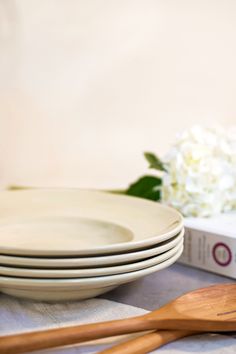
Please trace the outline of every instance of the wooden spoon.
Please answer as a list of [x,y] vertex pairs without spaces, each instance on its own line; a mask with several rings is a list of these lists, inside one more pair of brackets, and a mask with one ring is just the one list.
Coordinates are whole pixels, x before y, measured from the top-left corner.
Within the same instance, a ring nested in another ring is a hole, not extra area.
[[157,310],[142,316],[120,320],[54,329],[22,334],[0,337],[0,354],[10,353],[14,354],[72,344],[107,337],[124,334],[157,329],[172,329],[207,332],[218,331],[236,331],[236,284],[221,284],[193,291],[182,296]]
[[160,330],[162,331],[157,331],[149,333],[127,341],[121,343],[103,351],[99,352],[99,354],[145,354],[150,352],[166,344],[174,341],[178,339],[196,334],[199,334],[199,332],[182,331],[174,330]]

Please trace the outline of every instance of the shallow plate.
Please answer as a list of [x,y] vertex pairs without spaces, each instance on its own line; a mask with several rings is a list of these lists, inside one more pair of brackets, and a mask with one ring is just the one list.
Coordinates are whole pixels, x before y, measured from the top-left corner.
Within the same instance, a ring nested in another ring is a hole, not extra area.
[[[102,254],[139,249],[159,243],[170,238],[178,233],[184,225],[181,215],[175,210],[157,203],[137,198],[87,190],[59,189],[45,190],[39,189],[37,190],[6,191],[0,192],[0,252],[7,254],[43,256],[63,256]],[[113,223],[114,235],[112,230]]]
[[161,254],[144,260],[125,265],[110,267],[93,268],[85,269],[60,269],[56,270],[48,269],[34,269],[24,268],[8,267],[0,266],[0,275],[12,276],[16,277],[43,278],[69,278],[90,277],[119,274],[126,273],[143,269],[153,266],[162,262],[172,257],[180,248],[183,244],[183,237],[176,246],[170,250]]
[[163,242],[153,247],[147,249],[141,250],[134,252],[125,253],[113,255],[99,256],[84,257],[76,258],[50,258],[26,257],[16,256],[0,255],[0,264],[4,265],[8,265],[20,267],[37,268],[52,268],[50,269],[59,268],[66,268],[97,267],[111,266],[119,264],[127,264],[163,253],[171,249],[177,245],[183,237],[184,233],[184,228],[178,235],[173,237],[169,240]]
[[176,262],[181,255],[183,250],[183,245],[181,249],[171,258],[157,265],[141,270],[124,274],[115,275],[90,278],[75,279],[38,279],[20,278],[0,276],[0,291],[7,294],[11,295],[35,300],[48,301],[80,300],[90,298],[102,294],[120,285],[133,281],[137,279],[168,267],[169,266]]

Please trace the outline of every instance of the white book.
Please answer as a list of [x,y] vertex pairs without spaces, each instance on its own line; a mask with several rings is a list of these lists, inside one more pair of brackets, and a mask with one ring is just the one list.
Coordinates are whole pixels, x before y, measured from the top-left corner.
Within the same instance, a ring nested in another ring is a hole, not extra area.
[[185,244],[184,251],[179,261],[181,263],[230,277],[235,278],[236,280],[236,212],[232,213],[221,214],[210,218],[185,218],[185,225],[186,229],[185,236]]

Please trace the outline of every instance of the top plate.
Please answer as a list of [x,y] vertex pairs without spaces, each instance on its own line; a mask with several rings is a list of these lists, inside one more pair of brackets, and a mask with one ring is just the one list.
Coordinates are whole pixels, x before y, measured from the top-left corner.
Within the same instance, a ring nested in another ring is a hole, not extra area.
[[34,190],[4,191],[0,192],[0,252],[6,254],[37,256],[71,256],[103,254],[126,252],[136,249],[141,249],[165,241],[178,233],[184,225],[181,215],[173,209],[154,202],[132,197],[117,195],[91,190],[67,189],[36,189]]

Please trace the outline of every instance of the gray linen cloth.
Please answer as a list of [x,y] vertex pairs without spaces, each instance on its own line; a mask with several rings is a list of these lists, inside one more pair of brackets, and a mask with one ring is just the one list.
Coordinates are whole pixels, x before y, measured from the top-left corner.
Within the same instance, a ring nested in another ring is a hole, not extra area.
[[[0,294],[0,334],[2,335],[49,328],[61,327],[71,325],[125,318],[144,314],[148,311],[136,307],[102,299],[92,299],[79,302],[50,303],[42,302],[36,302],[14,298],[6,295]],[[182,339],[167,345],[153,352],[154,353],[178,354],[183,353],[187,354],[204,352],[207,353],[221,354],[236,353],[236,343],[235,339],[223,335],[205,334]],[[104,339],[74,346],[36,352],[34,353],[87,354],[96,353],[112,345],[114,345],[124,340],[124,337],[112,337],[114,338]],[[126,336],[125,339],[128,339],[132,336]]]

